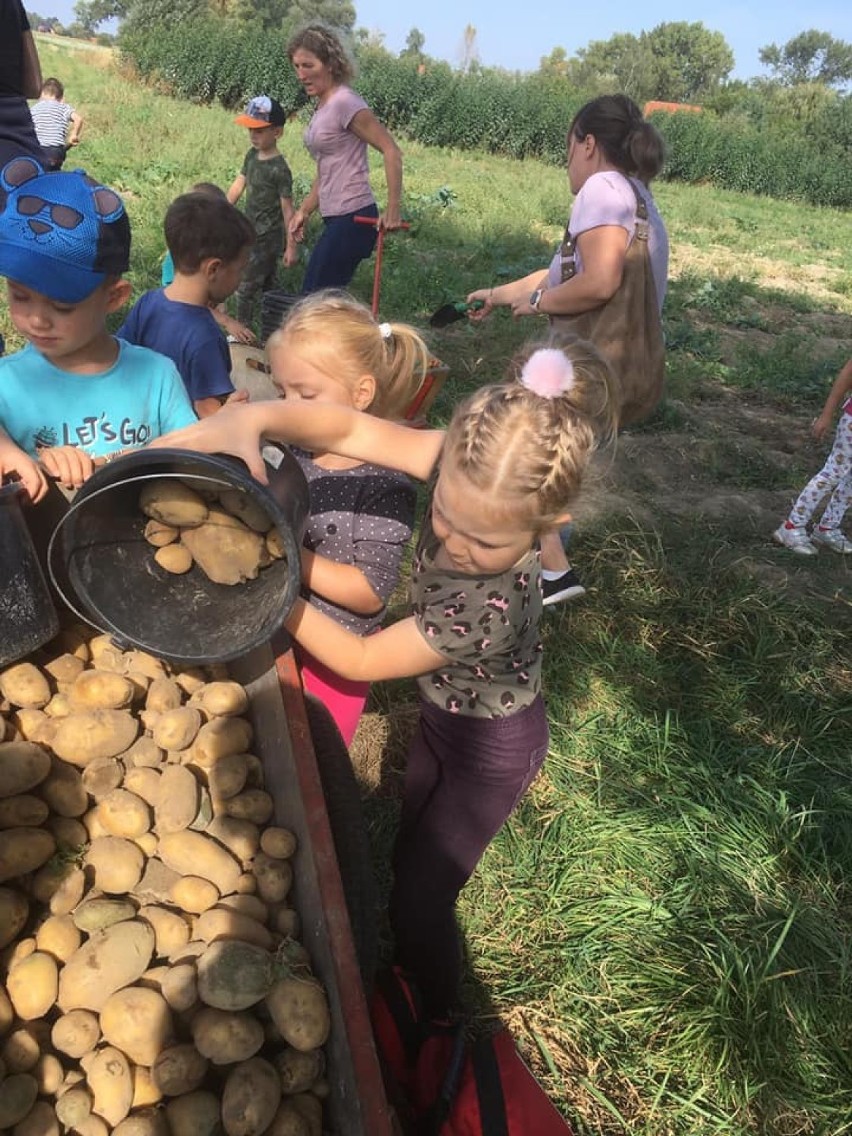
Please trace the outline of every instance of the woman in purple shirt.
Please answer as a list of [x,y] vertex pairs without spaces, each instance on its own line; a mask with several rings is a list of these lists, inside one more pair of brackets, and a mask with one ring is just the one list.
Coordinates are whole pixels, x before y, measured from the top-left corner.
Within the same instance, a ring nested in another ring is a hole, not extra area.
[[[305,221],[319,208],[325,227],[310,257],[303,286],[305,293],[328,287],[347,287],[359,263],[371,255],[379,227],[391,230],[401,226],[402,154],[392,136],[376,119],[363,99],[348,85],[354,74],[353,65],[337,35],[321,24],[312,24],[299,31],[288,43],[288,55],[307,95],[316,99],[316,110],[304,135],[307,148],[317,163],[317,173],[310,191],[293,216],[288,229],[298,242],[303,240]],[[368,144],[383,153],[388,197],[386,210],[380,214],[370,187],[367,151]],[[354,223],[356,214],[377,218],[377,226]]]

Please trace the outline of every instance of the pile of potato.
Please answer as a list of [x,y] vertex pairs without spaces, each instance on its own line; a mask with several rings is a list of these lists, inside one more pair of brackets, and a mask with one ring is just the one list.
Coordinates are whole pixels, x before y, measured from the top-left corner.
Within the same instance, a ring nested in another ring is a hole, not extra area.
[[163,570],[176,574],[188,573],[194,562],[213,582],[232,585],[256,578],[260,569],[285,556],[280,536],[264,510],[246,493],[236,489],[196,490],[178,479],[162,478],[151,481],[141,492],[139,502],[142,513],[150,518],[144,530],[145,539],[157,549],[153,559]]
[[310,974],[305,952],[296,939],[299,917],[288,903],[296,838],[287,830],[269,825],[274,804],[263,786],[261,761],[252,754],[247,692],[219,669],[174,671],[148,653],[117,650],[108,639],[75,629],[63,633],[42,655],[0,671],[0,1131],[20,1136],[214,1136],[320,1136],[325,1082],[323,1048],[331,1024],[325,992]]

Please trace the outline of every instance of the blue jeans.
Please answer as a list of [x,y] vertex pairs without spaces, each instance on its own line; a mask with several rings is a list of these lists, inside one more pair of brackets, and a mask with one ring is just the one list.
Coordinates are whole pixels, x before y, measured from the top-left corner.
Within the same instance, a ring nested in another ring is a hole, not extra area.
[[456,1004],[461,977],[461,944],[455,916],[455,901],[494,836],[504,824],[539,771],[548,749],[548,724],[541,695],[531,705],[507,717],[492,719],[452,714],[421,698],[419,726],[408,752],[400,826],[393,854],[394,879],[388,908],[396,945],[396,960],[415,976],[430,1017],[441,1017]]
[[376,242],[377,230],[375,226],[353,222],[356,215],[378,217],[378,207],[374,204],[348,214],[323,218],[324,229],[312,253],[308,264],[302,290],[304,294],[326,288],[345,288],[350,282],[360,262],[371,255]]

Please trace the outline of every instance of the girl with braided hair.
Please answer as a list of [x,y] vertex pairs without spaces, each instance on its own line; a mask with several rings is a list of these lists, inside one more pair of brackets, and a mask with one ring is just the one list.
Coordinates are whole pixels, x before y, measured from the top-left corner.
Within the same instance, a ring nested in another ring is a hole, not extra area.
[[517,360],[516,378],[480,389],[457,407],[447,430],[415,430],[340,406],[284,402],[225,407],[215,416],[165,439],[162,444],[237,454],[262,481],[261,440],[273,438],[362,460],[376,460],[430,483],[432,491],[412,566],[411,615],[365,638],[351,634],[308,603],[297,601],[286,624],[293,637],[316,658],[350,680],[369,681],[418,676],[420,721],[409,750],[400,825],[393,857],[394,880],[389,909],[398,960],[419,982],[430,1016],[442,1017],[456,1009],[461,973],[461,949],[455,918],[455,900],[488,846],[535,777],[548,749],[548,727],[542,695],[540,535],[564,524],[593,449],[614,433],[619,402],[608,367],[590,344],[568,337]]

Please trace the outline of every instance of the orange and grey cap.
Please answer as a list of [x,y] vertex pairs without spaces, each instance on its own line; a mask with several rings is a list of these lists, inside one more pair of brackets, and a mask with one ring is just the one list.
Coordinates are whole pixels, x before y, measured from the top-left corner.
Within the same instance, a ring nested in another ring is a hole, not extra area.
[[249,100],[244,113],[236,117],[234,121],[238,125],[249,128],[262,129],[268,126],[284,126],[286,119],[285,113],[280,103],[271,97],[264,95],[260,95]]

